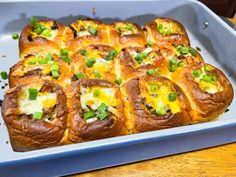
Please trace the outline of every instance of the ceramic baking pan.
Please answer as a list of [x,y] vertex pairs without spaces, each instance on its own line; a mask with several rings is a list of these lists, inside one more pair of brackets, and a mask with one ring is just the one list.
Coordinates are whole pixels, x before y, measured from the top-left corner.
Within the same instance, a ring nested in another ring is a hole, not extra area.
[[[190,37],[191,44],[194,48],[199,47],[202,55],[205,61],[214,65],[223,70],[236,90],[236,32],[232,29],[221,19],[199,2],[187,0],[144,1],[131,1],[125,0],[103,1],[97,0],[81,1],[32,1],[11,1],[5,2],[4,0],[0,2],[0,71],[7,71],[18,59],[18,41],[11,38],[11,34],[17,32],[19,33],[22,29],[29,21],[30,17],[34,16],[40,19],[45,18],[50,18],[55,19],[67,25],[79,17],[87,17],[96,18],[104,22],[108,23],[120,20],[135,22],[141,25],[154,19],[159,16],[166,16],[179,20],[186,28]],[[0,119],[0,176],[53,176],[70,174],[138,161],[204,148],[232,142],[236,141],[236,99],[234,99],[228,111],[215,121],[193,125],[125,136],[99,140],[89,142],[27,152],[14,152],[10,146],[7,129],[1,117]],[[1,89],[0,94],[1,99],[6,89]],[[4,87],[3,80],[0,85]]]

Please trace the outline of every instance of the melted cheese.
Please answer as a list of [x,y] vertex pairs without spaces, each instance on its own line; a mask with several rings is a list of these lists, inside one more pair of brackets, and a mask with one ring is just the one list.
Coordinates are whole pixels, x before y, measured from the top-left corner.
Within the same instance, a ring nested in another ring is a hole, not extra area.
[[206,74],[203,66],[201,69],[201,73],[199,77],[196,77],[194,78],[195,80],[199,85],[199,86],[202,90],[212,94],[214,94],[218,92],[223,91],[223,88],[221,84],[220,84],[217,80],[215,84],[211,83],[201,80],[203,76],[204,75]]
[[[117,106],[117,100],[115,96],[116,92],[115,93],[115,89],[111,88],[93,87],[92,88],[88,87],[82,87],[81,85],[81,95],[80,100],[82,109],[87,109],[89,105],[90,108],[91,106],[91,109],[95,110],[99,107],[101,103],[105,103],[111,111],[111,112],[114,111],[111,107],[113,107]],[[99,92],[99,97],[95,97],[93,94],[95,90],[98,90]]]
[[171,110],[172,114],[175,114],[181,111],[180,108],[178,99],[174,100],[176,101],[170,102],[168,99],[168,94],[171,93],[171,89],[166,86],[162,85],[157,91],[158,92],[151,92],[151,90],[147,90],[143,93],[142,93],[144,98],[146,98],[146,103],[151,106],[156,110],[160,107],[165,106],[166,106]]
[[37,100],[29,100],[28,97],[28,93],[24,93],[19,97],[19,101],[18,99],[20,113],[24,113],[28,115],[33,114],[36,112],[43,112],[43,108],[52,108],[56,103],[56,93],[39,93],[36,99]]

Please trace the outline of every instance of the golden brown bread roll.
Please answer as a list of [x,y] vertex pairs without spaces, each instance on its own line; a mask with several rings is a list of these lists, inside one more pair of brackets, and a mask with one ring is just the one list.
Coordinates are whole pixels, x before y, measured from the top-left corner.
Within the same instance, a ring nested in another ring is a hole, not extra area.
[[95,79],[82,79],[78,81],[73,83],[70,88],[68,92],[69,117],[68,121],[69,129],[69,140],[72,142],[79,142],[84,141],[104,138],[121,135],[127,134],[125,126],[126,118],[123,113],[123,103],[121,99],[121,95],[120,91],[116,85],[107,81],[103,80]]
[[230,82],[227,78],[220,70],[213,66],[209,64],[199,63],[190,65],[177,73],[173,79],[183,90],[187,96],[190,101],[192,109],[191,111],[192,123],[203,122],[208,121],[215,118],[221,114],[225,111],[232,101],[233,97],[233,90],[232,86]]
[[189,102],[181,88],[174,83],[168,79],[164,77],[150,76],[144,76],[139,78],[135,78],[130,80],[122,86],[122,91],[124,95],[126,113],[128,118],[127,125],[128,129],[132,130],[133,133],[150,131],[155,130],[167,128],[174,127],[182,125],[190,124],[191,119],[188,113],[190,109]]
[[66,128],[67,114],[66,97],[61,87],[51,82],[36,81],[32,83],[24,85],[19,85],[6,91],[6,92],[2,106],[2,114],[3,118],[6,123],[9,133],[12,146],[14,151],[25,151],[49,147],[60,145],[62,139]]
[[190,42],[186,31],[182,24],[176,20],[168,18],[158,18],[153,21],[150,22],[144,26],[144,29],[146,36],[148,42],[155,43],[160,45],[164,45],[167,43],[176,44],[180,44],[189,46],[190,44]]
[[53,81],[53,82],[65,87],[70,84],[70,82],[71,70],[68,63],[61,59],[60,60],[56,54],[52,55],[50,53],[46,54],[28,55],[25,59],[20,61],[12,67],[10,68],[9,79],[9,84],[10,88],[20,84],[30,83],[33,81],[44,79]]
[[96,78],[101,79],[105,79],[111,82],[114,82],[116,78],[116,74],[114,69],[115,67],[116,62],[118,53],[115,49],[109,46],[105,45],[89,45],[91,46],[84,47],[78,50],[72,57],[72,61],[71,65],[72,65],[73,80],[77,80],[81,78],[80,77],[84,78],[88,78],[92,79]]
[[[116,22],[112,24],[113,27],[116,31],[116,35],[114,31],[113,34],[113,36],[118,35],[119,37],[120,48],[124,48],[129,46],[136,47],[144,47],[146,44],[146,40],[145,35],[142,29],[139,25],[133,23],[127,22]],[[113,38],[115,38],[114,36]]]
[[122,50],[119,57],[120,59],[121,77],[125,80],[132,78],[136,78],[138,76],[140,77],[147,74],[147,73],[151,75],[158,75],[168,73],[168,69],[164,67],[167,66],[166,61],[161,53],[159,48],[149,47],[148,48],[142,47],[127,47]]
[[69,25],[72,30],[74,35],[70,35],[68,38],[68,44],[69,48],[73,51],[76,51],[82,47],[92,44],[107,44],[109,43],[108,39],[109,40],[107,32],[107,25],[106,25],[101,22],[97,20],[91,19],[79,19]]
[[41,53],[48,53],[55,54],[59,55],[60,53],[61,48],[65,48],[67,38],[72,32],[70,28],[66,27],[62,24],[52,20],[44,20],[38,21],[34,18],[31,18],[31,24],[28,25],[22,30],[19,41],[20,59],[24,59],[27,55]]

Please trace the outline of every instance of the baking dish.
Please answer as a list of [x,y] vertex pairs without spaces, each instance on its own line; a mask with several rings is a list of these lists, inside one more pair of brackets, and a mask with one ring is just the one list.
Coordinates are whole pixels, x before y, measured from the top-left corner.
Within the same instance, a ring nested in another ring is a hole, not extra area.
[[[9,2],[1,1],[0,6],[0,51],[1,63],[0,70],[4,71],[8,70],[10,66],[18,60],[18,50],[17,41],[11,39],[11,34],[20,31],[28,22],[30,17],[34,16],[38,18],[53,18],[65,24],[69,24],[79,17],[90,17],[98,19],[108,23],[120,20],[130,21],[142,25],[147,22],[154,19],[158,16],[166,16],[179,20],[185,27],[190,37],[191,44],[194,48],[199,47],[201,50],[201,54],[206,62],[216,66],[226,73],[234,88],[236,76],[235,65],[235,60],[236,32],[232,29],[218,17],[202,4],[196,1],[189,1],[185,0],[175,1],[129,1],[125,0],[107,1],[52,1],[38,2],[40,1],[11,1]],[[0,136],[0,172],[1,176],[43,176],[50,176],[63,175],[80,172],[148,159],[159,157],[167,155],[199,149],[235,141],[236,137],[235,131],[236,125],[235,110],[236,102],[233,101],[227,112],[218,119],[211,122],[174,128],[163,130],[118,137],[52,148],[21,153],[14,152],[11,148],[9,141],[6,127],[1,117]],[[5,90],[1,89],[1,99]],[[0,82],[3,87],[5,82]]]

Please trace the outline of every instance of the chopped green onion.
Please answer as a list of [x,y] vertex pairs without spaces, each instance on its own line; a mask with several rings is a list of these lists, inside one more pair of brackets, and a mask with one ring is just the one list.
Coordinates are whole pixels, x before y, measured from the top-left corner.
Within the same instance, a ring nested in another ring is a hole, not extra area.
[[74,75],[78,78],[76,79],[80,79],[84,78],[84,76],[82,72],[78,72],[80,73],[77,73]]
[[166,106],[159,106],[156,111],[156,114],[160,116],[163,115],[165,115],[167,113],[167,109]]
[[108,115],[108,113],[106,112],[103,112],[99,113],[98,117],[100,120],[104,120]]
[[35,119],[39,120],[43,118],[43,112],[35,112],[33,115],[33,119]]
[[174,56],[170,61],[170,63],[175,65],[176,63],[177,65],[177,60]]
[[46,58],[48,61],[53,59],[52,55],[49,53],[46,55]]
[[97,29],[91,26],[90,27],[89,25],[88,30],[91,34],[96,35],[97,31]]
[[67,49],[63,48],[62,50],[61,48],[60,54],[62,55],[66,55],[67,57],[69,53]]
[[162,73],[161,72],[159,68],[156,68],[154,72],[155,75],[158,76]]
[[163,24],[159,24],[157,28],[159,32],[159,33],[163,34],[164,32],[164,28]]
[[59,78],[59,74],[58,70],[52,70],[51,73],[52,73],[52,77],[56,79]]
[[55,70],[58,71],[59,69],[59,68],[58,64],[54,64],[51,66],[51,70]]
[[38,90],[34,88],[29,88],[28,90],[29,94],[28,99],[31,100],[36,100],[38,94]]
[[210,72],[214,69],[209,65],[205,65],[204,67],[204,71],[206,72]]
[[32,26],[35,26],[37,22],[37,19],[35,17],[31,17],[30,21],[32,22],[30,22]]
[[94,74],[96,78],[101,78],[102,76],[99,72],[95,71],[94,70]]
[[86,63],[86,66],[90,68],[94,65],[96,61],[94,60],[96,59],[90,58],[92,59],[88,59]]
[[84,115],[84,119],[87,119],[85,120],[92,118],[96,116],[95,112],[93,111],[88,111],[90,112],[85,112]]
[[152,47],[153,46],[153,42],[152,41],[148,41],[147,44],[148,47]]
[[49,29],[44,29],[41,34],[46,37],[51,37],[52,35]]
[[38,60],[38,63],[41,64],[48,64],[48,60],[46,59],[41,59],[43,60]]
[[174,102],[175,101],[177,97],[177,93],[175,92],[170,93],[168,95],[168,99],[170,102]]
[[52,65],[55,63],[55,62],[51,60],[50,60],[46,63]]
[[88,56],[88,52],[84,49],[80,49],[79,52],[82,56]]
[[107,60],[110,61],[108,60],[113,60],[117,55],[118,54],[116,50],[112,50],[110,51],[109,52],[107,56],[106,59]]
[[158,90],[158,86],[156,84],[152,84],[150,87],[151,92],[157,92]]
[[29,65],[33,65],[37,63],[37,60],[32,60],[27,63]]
[[215,78],[217,77],[207,75],[203,75],[201,79],[203,81],[210,83],[215,84],[217,79]]
[[101,103],[99,107],[97,109],[99,113],[105,112],[108,108],[108,107],[105,103]]
[[115,83],[119,85],[122,83],[122,79],[120,78],[116,78]]
[[100,96],[100,92],[97,88],[95,91],[94,89],[93,96],[97,98]]
[[193,49],[189,47],[184,47],[183,45],[179,45],[176,47],[178,51],[179,51],[181,55],[189,54],[189,53],[193,56],[197,55],[196,54],[196,53]]
[[153,69],[149,69],[148,71],[147,69],[147,74],[149,75],[153,75],[154,74],[154,70]]
[[179,61],[178,63],[178,67],[184,67],[184,62],[183,61]]
[[199,77],[200,75],[199,71],[198,70],[194,70],[192,73],[193,76],[195,77]]
[[6,71],[2,71],[0,74],[1,74],[1,78],[4,80],[6,80],[8,77],[8,75]]
[[126,27],[126,29],[132,31],[133,29],[133,25],[131,24],[127,24]]
[[12,34],[12,39],[16,40],[17,38],[18,40],[19,36],[17,33],[13,33],[15,34]]
[[63,55],[59,57],[68,64],[70,64],[70,60],[71,61],[69,57],[65,55]]

